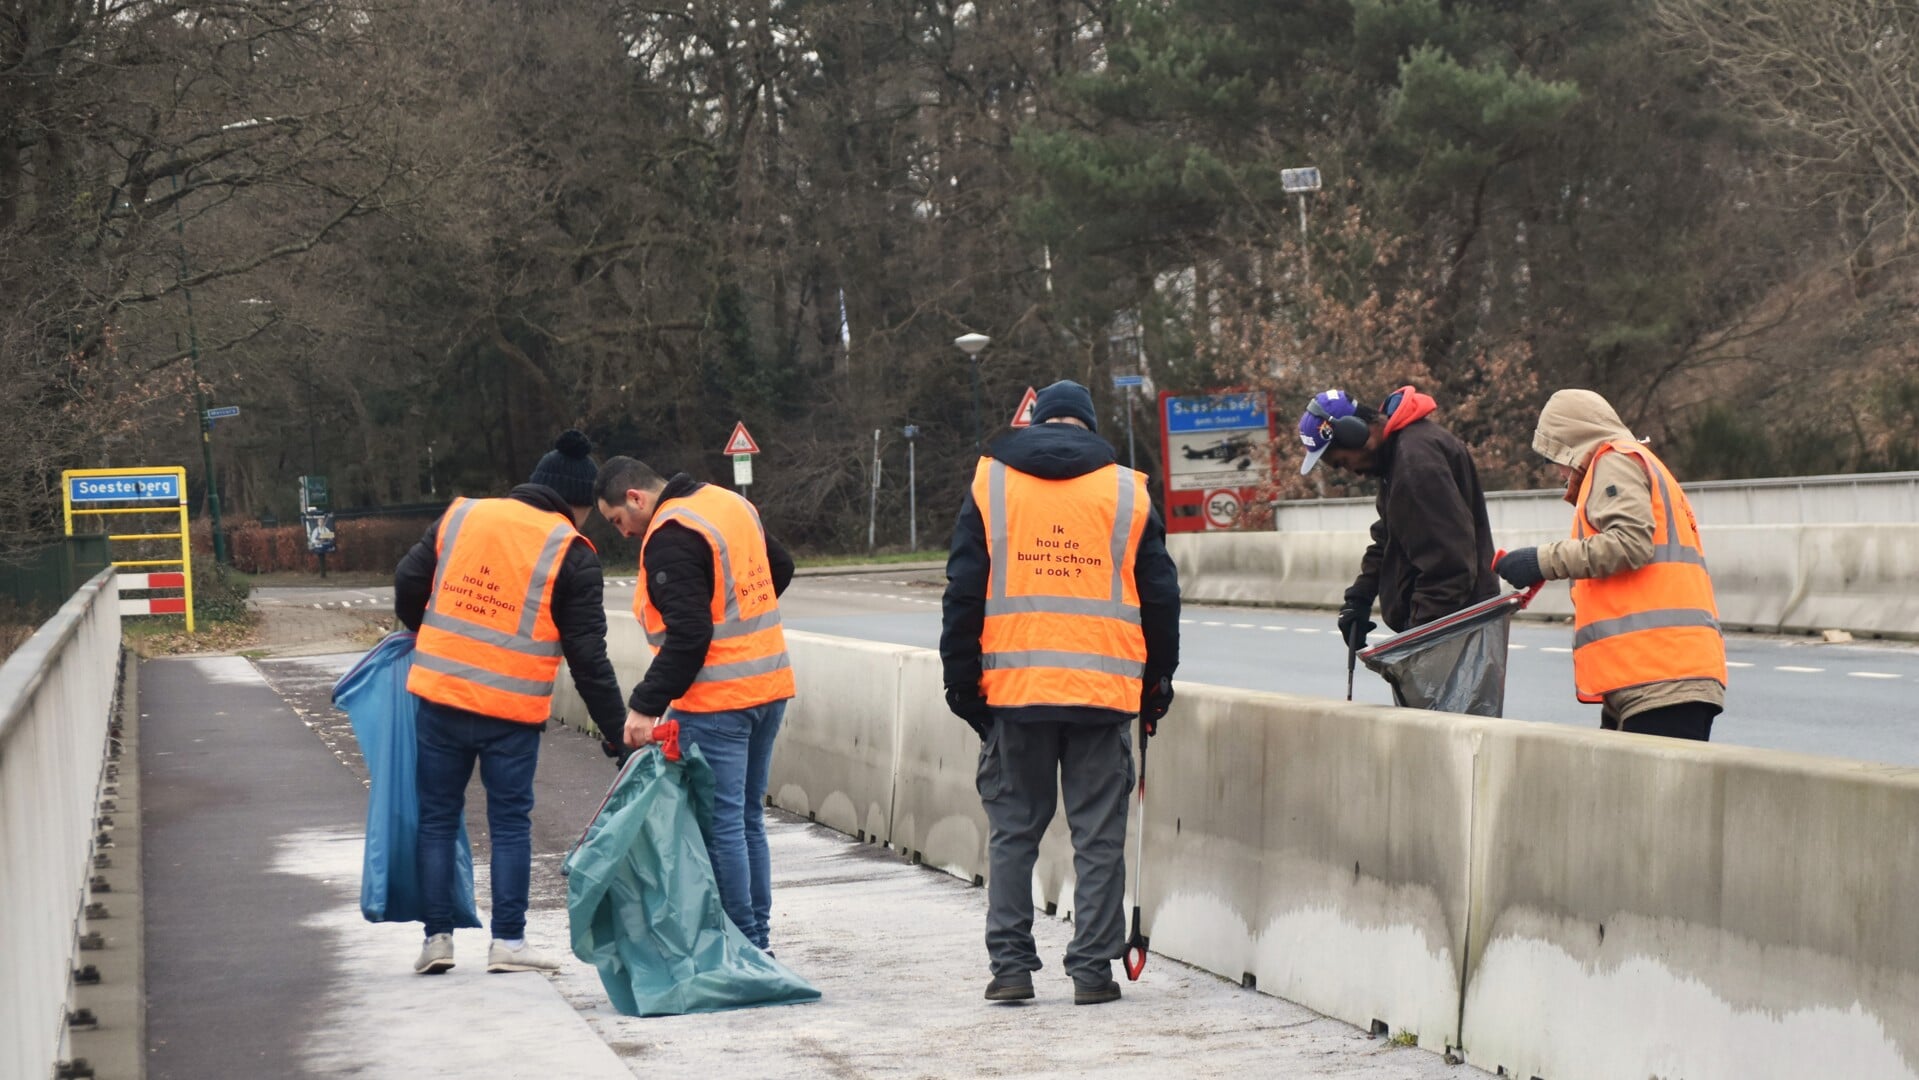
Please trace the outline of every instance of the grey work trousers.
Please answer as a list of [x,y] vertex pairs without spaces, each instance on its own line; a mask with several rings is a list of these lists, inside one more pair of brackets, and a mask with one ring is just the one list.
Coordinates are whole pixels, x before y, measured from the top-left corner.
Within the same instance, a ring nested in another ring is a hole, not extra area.
[[1009,721],[996,717],[981,748],[977,785],[990,824],[987,945],[992,974],[1001,977],[1039,970],[1042,966],[1031,930],[1034,917],[1033,871],[1041,843],[1062,794],[1075,855],[1074,934],[1065,957],[1065,968],[1078,984],[1099,985],[1111,978],[1111,961],[1124,955],[1126,943],[1124,850],[1129,797],[1135,777],[1129,725]]

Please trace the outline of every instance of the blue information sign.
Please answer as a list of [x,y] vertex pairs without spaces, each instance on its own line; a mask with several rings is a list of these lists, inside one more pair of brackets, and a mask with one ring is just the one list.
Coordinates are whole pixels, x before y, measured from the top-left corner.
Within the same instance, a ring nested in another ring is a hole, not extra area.
[[1267,397],[1262,391],[1231,394],[1167,398],[1167,431],[1177,433],[1266,429],[1268,425]]
[[158,473],[143,475],[95,476],[71,476],[67,478],[70,501],[75,504],[132,501],[154,501],[179,502],[183,499],[178,477],[171,474]]
[[1114,375],[1112,379],[1113,385],[1117,388],[1138,387],[1144,385],[1144,375]]
[[207,420],[215,420],[236,417],[242,412],[239,406],[223,406],[206,410],[204,414]]

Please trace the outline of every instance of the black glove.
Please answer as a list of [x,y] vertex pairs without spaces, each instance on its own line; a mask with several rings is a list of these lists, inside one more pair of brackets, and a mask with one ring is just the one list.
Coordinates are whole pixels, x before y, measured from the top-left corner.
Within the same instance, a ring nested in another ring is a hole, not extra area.
[[1140,716],[1145,734],[1149,737],[1157,734],[1157,724],[1167,713],[1174,699],[1174,693],[1170,678],[1163,677],[1143,689],[1140,710]]
[[1378,625],[1368,618],[1371,604],[1369,600],[1365,607],[1357,607],[1350,604],[1338,611],[1337,624],[1340,634],[1351,650],[1356,651],[1366,648],[1367,637]]
[[976,688],[964,687],[948,687],[945,692],[948,709],[967,723],[984,740],[990,731],[992,719],[990,708]]
[[1526,547],[1507,552],[1495,561],[1493,568],[1498,575],[1516,588],[1525,589],[1543,581],[1544,577],[1539,560],[1537,547]]
[[634,751],[615,741],[603,738],[600,744],[603,754],[608,757],[616,760],[616,766],[620,768],[624,767],[627,760]]

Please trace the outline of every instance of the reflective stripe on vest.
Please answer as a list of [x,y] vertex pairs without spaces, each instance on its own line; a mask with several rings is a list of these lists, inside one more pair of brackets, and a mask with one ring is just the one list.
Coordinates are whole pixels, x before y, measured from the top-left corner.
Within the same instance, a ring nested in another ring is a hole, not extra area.
[[1603,578],[1574,579],[1572,586],[1575,620],[1574,664],[1577,693],[1582,701],[1599,702],[1610,692],[1637,686],[1688,679],[1726,680],[1725,652],[1712,589],[1689,502],[1658,458],[1638,443],[1620,442],[1602,445],[1594,454],[1580,488],[1574,519],[1573,538],[1583,540],[1595,534],[1586,511],[1598,462],[1607,453],[1631,454],[1648,475],[1654,502],[1654,541],[1651,559],[1644,567]]
[[551,592],[571,541],[587,542],[568,518],[510,499],[458,499],[443,520],[436,543],[437,561],[432,590],[422,622],[407,688],[416,695],[443,705],[516,722],[541,723],[549,718],[551,698],[562,655],[560,634],[551,617]]
[[994,459],[981,459],[972,491],[985,523],[990,567],[982,632],[982,691],[991,706],[1007,708],[1041,705],[1094,707],[1129,713],[1137,711],[1145,665],[1145,646],[1133,573],[1137,546],[1150,510],[1140,473],[1114,465],[1067,480],[1046,480],[1017,471]]
[[[702,668],[685,694],[671,705],[682,712],[712,712],[744,709],[794,697],[795,687],[772,580],[763,526],[753,505],[734,492],[706,484],[685,497],[673,499],[657,512],[642,543],[642,561],[646,543],[661,526],[674,522],[703,536],[714,555],[714,595],[709,605],[713,636]],[[633,608],[649,644],[656,653],[668,640],[668,627],[647,593],[648,575],[641,565]]]

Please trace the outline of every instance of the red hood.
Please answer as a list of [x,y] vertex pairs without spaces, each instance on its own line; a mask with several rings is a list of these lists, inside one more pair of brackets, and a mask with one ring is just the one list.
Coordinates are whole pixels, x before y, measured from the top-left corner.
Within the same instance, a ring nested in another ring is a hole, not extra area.
[[1437,406],[1435,399],[1407,385],[1389,397],[1381,411],[1389,414],[1384,434],[1389,437],[1411,424],[1436,412]]

